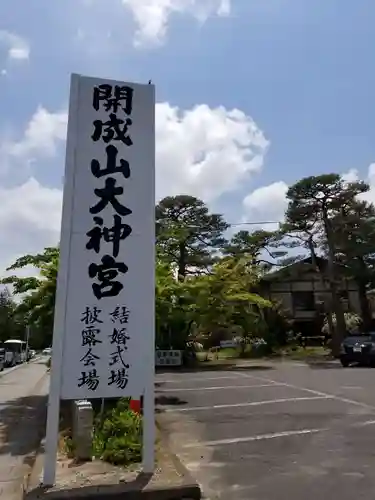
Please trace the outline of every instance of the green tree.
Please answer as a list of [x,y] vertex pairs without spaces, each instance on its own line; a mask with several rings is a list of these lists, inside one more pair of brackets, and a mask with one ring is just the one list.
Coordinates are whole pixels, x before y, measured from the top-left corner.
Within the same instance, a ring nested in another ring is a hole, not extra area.
[[[256,286],[259,280],[258,269],[250,264],[246,258],[240,258],[226,257],[215,264],[211,274],[205,276],[197,277],[191,285],[195,291],[196,301],[196,322],[200,329],[207,332],[211,332],[223,328],[240,334],[245,341],[254,336],[262,336],[264,332],[264,319],[263,310],[271,306],[270,302],[259,295],[250,291]],[[244,349],[246,343],[242,343]]]
[[177,281],[169,264],[164,262],[158,261],[156,265],[155,315],[156,315],[156,345],[161,349],[165,348],[184,349],[190,332],[191,321],[189,315],[189,305],[190,301],[186,302],[184,282]]
[[345,333],[345,324],[343,310],[339,295],[338,284],[340,280],[340,274],[336,265],[334,231],[332,220],[337,213],[344,207],[351,205],[358,195],[368,190],[369,186],[362,182],[347,183],[337,174],[326,174],[324,175],[307,177],[300,180],[288,189],[287,196],[289,203],[286,214],[286,223],[292,227],[297,232],[300,227],[306,225],[306,221],[320,233],[326,242],[327,247],[328,275],[332,298],[332,308],[336,316],[336,325],[334,332],[332,345],[333,353],[338,356],[341,341]]
[[156,236],[159,256],[177,268],[179,280],[183,280],[189,273],[208,271],[215,260],[215,254],[225,244],[224,231],[229,227],[220,214],[211,214],[205,204],[200,200],[194,197],[185,195],[181,195],[173,197],[167,197],[160,201],[156,208]]
[[16,314],[17,305],[13,299],[12,296],[7,288],[0,291],[0,340],[3,342],[8,339],[12,338],[19,339],[23,339],[25,335],[25,327],[24,322],[22,316]]
[[2,279],[2,284],[11,284],[15,294],[19,294],[23,297],[16,309],[16,313],[25,319],[26,324],[30,326],[32,334],[31,343],[36,347],[44,347],[51,344],[53,331],[54,308],[59,256],[59,249],[55,247],[46,247],[42,254],[32,255],[26,255],[16,260],[14,264],[9,267],[7,271],[13,270],[16,271],[32,265],[38,272],[38,276],[26,277],[21,277],[14,275]]
[[335,215],[332,222],[335,229],[333,236],[334,237],[336,258],[339,263],[343,265],[343,270],[348,276],[356,281],[358,288],[361,309],[361,313],[364,329],[368,331],[371,329],[372,317],[367,296],[368,287],[375,284],[375,208],[373,205],[363,201],[355,200],[349,205],[343,206],[339,213]]
[[292,319],[289,311],[284,308],[281,302],[277,301],[272,301],[271,307],[265,309],[264,320],[265,320],[266,330],[263,338],[266,340],[268,345],[272,348],[285,346],[288,342],[288,334],[291,330],[293,325]]
[[171,334],[170,321],[173,311],[173,307],[175,300],[175,281],[170,266],[166,263],[158,262],[156,266],[155,281],[156,288],[155,291],[155,320],[156,340],[156,344],[161,348],[170,343]]
[[257,230],[253,232],[250,232],[246,230],[241,230],[232,236],[231,240],[224,246],[224,253],[236,257],[246,257],[252,265],[258,265],[266,270],[279,263],[277,260],[287,255],[287,251],[277,249],[276,247],[280,242],[280,236],[278,232],[273,232],[262,230]]

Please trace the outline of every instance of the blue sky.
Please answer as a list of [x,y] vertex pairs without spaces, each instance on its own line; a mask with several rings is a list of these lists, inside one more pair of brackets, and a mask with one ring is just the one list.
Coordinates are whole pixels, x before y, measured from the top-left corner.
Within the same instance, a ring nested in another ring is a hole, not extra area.
[[[40,250],[43,245],[57,242],[61,202],[61,180],[63,174],[66,112],[70,72],[142,82],[152,79],[157,88],[157,126],[159,196],[187,192],[202,197],[213,207],[224,212],[230,221],[251,220],[279,220],[285,207],[285,186],[304,176],[335,171],[367,179],[370,166],[375,160],[373,96],[375,91],[375,64],[373,60],[375,41],[375,3],[370,0],[297,0],[44,0],[15,0],[0,4],[0,187],[4,203],[0,226],[10,239],[0,254],[0,266],[22,253]],[[231,114],[233,109],[241,110],[241,115]]]

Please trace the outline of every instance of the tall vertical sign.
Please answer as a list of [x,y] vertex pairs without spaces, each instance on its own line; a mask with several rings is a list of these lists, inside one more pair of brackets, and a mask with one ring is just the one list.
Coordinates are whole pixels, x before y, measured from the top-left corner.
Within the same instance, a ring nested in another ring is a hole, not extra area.
[[55,479],[59,407],[60,399],[85,399],[136,396],[144,395],[144,469],[150,471],[153,467],[154,422],[153,395],[154,373],[154,327],[155,165],[154,86],[112,81],[72,75],[70,96],[60,253],[60,263],[56,301],[50,395],[48,412],[44,484],[53,484]]

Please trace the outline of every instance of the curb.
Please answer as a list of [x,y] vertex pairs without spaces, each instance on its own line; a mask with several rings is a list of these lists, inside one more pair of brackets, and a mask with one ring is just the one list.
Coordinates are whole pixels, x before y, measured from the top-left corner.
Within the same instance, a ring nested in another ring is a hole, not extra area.
[[[38,425],[36,435],[36,445],[35,450],[24,457],[24,462],[27,467],[22,482],[22,495],[19,497],[23,499],[27,490],[32,473],[38,454],[40,448],[40,444],[43,438],[44,434],[45,421],[46,417],[47,405],[42,405],[36,408],[36,420],[38,424],[43,423],[43,425]],[[30,394],[34,394],[39,395],[40,390],[45,382],[46,378],[50,375],[47,370],[44,374],[34,387]]]
[[66,490],[46,492],[43,487],[36,488],[25,497],[29,500],[91,500],[182,500],[197,500],[195,487],[189,488],[184,486],[171,488],[155,488],[147,490],[130,490],[124,485],[120,485],[101,487],[88,487]]
[[201,500],[201,491],[200,487],[180,460],[171,450],[158,422],[156,420],[156,425],[160,435],[160,440],[163,444],[177,472],[183,479],[183,484],[176,486],[157,486],[144,489],[151,477],[150,475],[141,473],[138,477],[139,487],[123,483],[113,485],[93,486],[88,486],[57,491],[49,491],[41,485],[41,472],[43,469],[44,453],[44,438],[42,441],[34,461],[34,465],[31,473],[29,477],[28,485],[29,489],[24,494],[24,500],[125,500]]
[[[168,487],[158,486],[152,487],[148,489],[136,489],[126,484],[120,484],[100,486],[88,486],[57,491],[48,491],[41,485],[40,478],[40,472],[43,467],[44,456],[41,452],[36,458],[34,468],[30,476],[29,486],[33,488],[24,494],[24,500],[119,500],[201,500],[201,491],[199,485],[193,480],[189,481],[187,477],[185,483],[181,485]],[[150,476],[142,473],[138,477],[141,484],[143,477],[146,484],[149,480]],[[183,465],[179,472],[184,470]],[[36,488],[33,485],[38,484]]]
[[[194,478],[190,472],[181,461],[177,455],[172,451],[169,443],[168,434],[165,433],[162,426],[158,420],[156,414],[155,419],[155,424],[159,432],[160,440],[165,447],[178,473],[185,479],[186,483],[185,487],[187,491],[186,494],[176,498],[186,499],[190,500],[200,500],[202,496],[201,488]],[[183,484],[182,488],[185,486]],[[174,500],[172,496],[172,500]]]
[[[201,489],[199,485],[195,480],[189,470],[181,461],[175,453],[171,449],[169,442],[168,435],[164,431],[162,426],[158,420],[156,415],[155,424],[158,430],[159,430],[160,440],[164,445],[167,450],[170,457],[178,473],[185,479],[187,484],[191,487],[195,487],[195,495],[191,496],[192,500],[200,500],[202,496]],[[190,498],[187,495],[186,498]]]

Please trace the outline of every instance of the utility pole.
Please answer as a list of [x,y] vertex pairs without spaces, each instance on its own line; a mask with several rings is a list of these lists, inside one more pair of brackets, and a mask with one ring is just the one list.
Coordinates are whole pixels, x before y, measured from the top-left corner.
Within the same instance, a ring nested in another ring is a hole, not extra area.
[[30,327],[28,326],[26,326],[25,337],[26,347],[25,351],[26,355],[26,361],[28,360],[29,354],[29,345],[30,331]]

